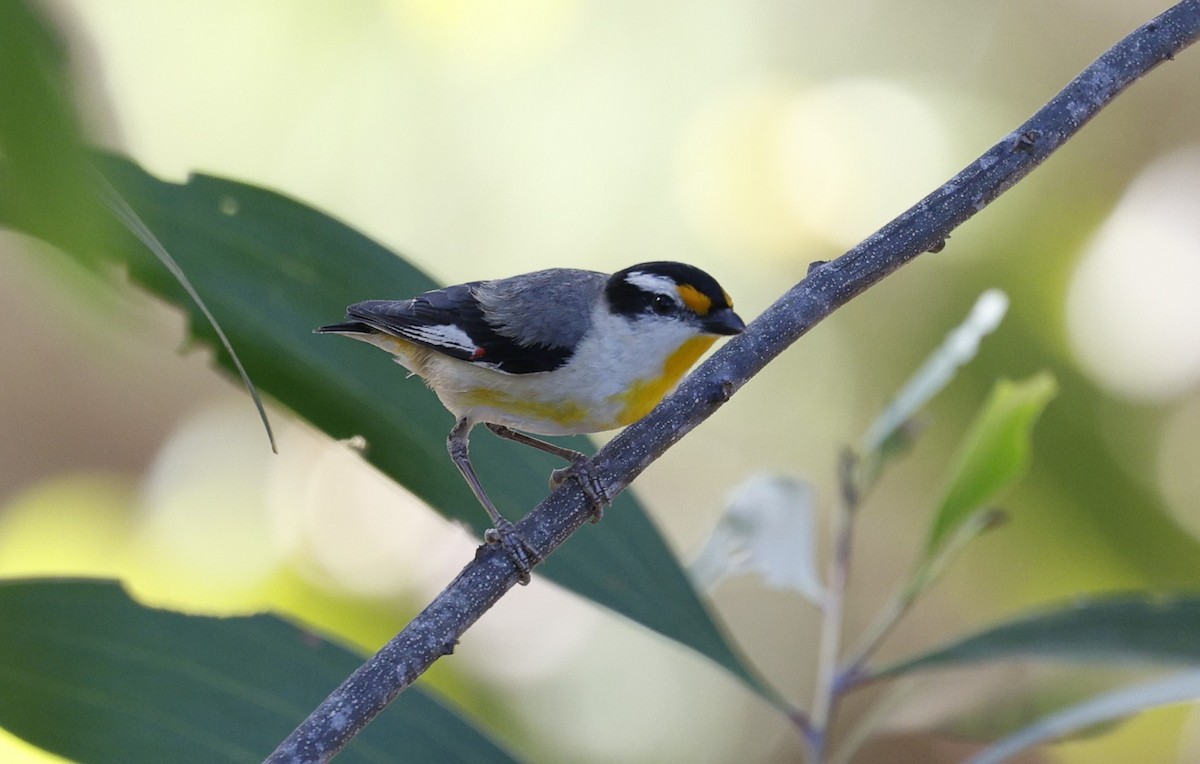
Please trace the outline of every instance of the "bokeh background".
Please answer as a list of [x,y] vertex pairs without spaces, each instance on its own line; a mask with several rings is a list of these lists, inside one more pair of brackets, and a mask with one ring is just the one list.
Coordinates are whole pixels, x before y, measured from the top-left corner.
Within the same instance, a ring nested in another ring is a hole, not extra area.
[[[271,187],[333,213],[448,283],[562,265],[609,271],[648,259],[684,259],[716,274],[749,319],[802,277],[810,261],[834,258],[926,194],[1026,118],[1099,53],[1169,4],[1144,0],[1019,0],[1004,3],[736,0],[635,2],[432,0],[317,1],[59,0],[47,6],[69,41],[80,103],[93,139],[171,180],[197,170]],[[927,254],[818,326],[645,474],[635,488],[681,557],[695,556],[735,486],[763,470],[807,477],[817,484],[826,517],[834,507],[836,457],[986,287],[1002,287],[1013,299],[1009,317],[967,371],[929,409],[918,445],[875,491],[860,520],[846,629],[853,640],[915,556],[946,459],[995,378],[1052,370],[1062,390],[1036,430],[1034,470],[1004,501],[1013,521],[974,545],[884,647],[895,658],[1030,607],[1098,591],[1197,588],[1200,571],[1200,53],[1190,50],[1131,89],[1046,165],[957,232],[940,254]],[[281,455],[272,456],[244,390],[211,367],[208,350],[185,347],[182,317],[115,278],[101,282],[43,244],[0,232],[0,573],[118,574],[146,601],[205,613],[280,608],[371,650],[393,633],[468,560],[475,542],[336,444],[274,407]],[[540,762],[795,762],[800,744],[787,722],[707,662],[538,579],[490,612],[430,681],[521,754]],[[958,761],[971,749],[950,719],[994,720],[997,698],[1090,680],[1080,668],[1054,677],[1010,665],[997,683],[988,672],[932,675],[906,699],[903,723],[866,747],[856,762]],[[786,696],[805,703],[812,690],[817,613],[808,603],[746,577],[720,587],[713,601],[737,643]],[[1200,757],[1200,719],[1190,707],[1149,713],[1099,736],[1045,748],[1031,762],[1192,761]],[[0,733],[0,760],[48,761]],[[875,690],[846,704],[844,727],[881,696]]]

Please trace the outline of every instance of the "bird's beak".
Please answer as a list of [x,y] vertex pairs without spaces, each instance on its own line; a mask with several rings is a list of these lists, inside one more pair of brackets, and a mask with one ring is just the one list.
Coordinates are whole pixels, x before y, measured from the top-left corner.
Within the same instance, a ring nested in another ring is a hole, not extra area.
[[740,334],[746,328],[743,320],[730,308],[721,308],[703,317],[700,323],[704,332],[719,335],[733,335]]

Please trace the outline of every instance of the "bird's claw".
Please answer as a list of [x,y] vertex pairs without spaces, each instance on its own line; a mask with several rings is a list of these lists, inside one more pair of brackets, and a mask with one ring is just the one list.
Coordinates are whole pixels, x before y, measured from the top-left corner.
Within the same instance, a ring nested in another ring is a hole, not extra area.
[[569,466],[554,470],[550,477],[550,486],[552,490],[556,489],[569,479],[575,480],[593,507],[591,522],[598,523],[603,517],[605,507],[613,503],[603,484],[592,471],[587,458],[581,455],[577,459],[573,459]]
[[527,585],[531,579],[531,572],[534,566],[541,561],[541,556],[521,535],[510,521],[501,518],[494,528],[487,529],[484,533],[484,541],[489,546],[499,546],[505,553],[517,569],[519,575],[518,582],[522,585]]

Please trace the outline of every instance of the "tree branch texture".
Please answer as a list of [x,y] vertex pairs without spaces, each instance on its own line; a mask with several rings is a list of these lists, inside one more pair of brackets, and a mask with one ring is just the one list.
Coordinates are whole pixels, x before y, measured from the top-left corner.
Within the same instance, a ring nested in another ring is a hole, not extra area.
[[[633,424],[596,454],[590,466],[610,497],[616,495],[671,446],[719,408],[758,371],[831,313],[923,252],[940,250],[951,232],[1031,172],[1128,86],[1191,44],[1200,36],[1200,0],[1184,0],[1133,32],[1090,65],[1032,117],[933,193],[841,257],[811,267],[808,275],[684,380],[680,388],[645,418]],[[482,546],[474,559],[419,616],[336,689],[266,760],[272,764],[328,761],[438,658],[451,653],[460,636],[517,582],[519,574],[502,551]],[[516,528],[543,557],[552,553],[590,518],[593,510],[577,484],[570,480],[522,519]]]

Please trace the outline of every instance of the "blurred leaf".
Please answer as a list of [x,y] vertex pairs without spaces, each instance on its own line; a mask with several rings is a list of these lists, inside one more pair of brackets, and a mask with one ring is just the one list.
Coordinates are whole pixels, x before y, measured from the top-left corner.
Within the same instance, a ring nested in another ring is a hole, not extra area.
[[[360,657],[272,616],[221,619],[191,616],[145,608],[132,601],[115,582],[29,580],[0,582],[0,726],[49,751],[90,764],[150,762],[258,762],[268,755],[307,713],[363,661]],[[347,747],[338,762],[433,761],[478,762],[513,761],[512,757],[472,726],[417,688],[406,693]]]
[[244,367],[239,354],[230,342],[222,327],[212,314],[206,303],[183,270],[154,234],[145,224],[124,198],[101,176],[98,180],[99,190],[109,209],[120,222],[152,252],[177,281],[211,329],[221,349],[229,359],[234,370],[251,396],[273,453],[277,453],[277,447],[273,430],[260,395]]
[[936,667],[1017,658],[1036,658],[1075,661],[1091,661],[1167,663],[1200,663],[1200,596],[1182,594],[1173,596],[1132,595],[1081,601],[1034,613],[987,629],[977,634],[876,672],[874,676],[884,678]]
[[1158,680],[1104,694],[1049,716],[1003,740],[971,759],[969,764],[998,764],[1040,743],[1052,741],[1091,727],[1123,718],[1156,707],[1200,700],[1200,670],[1193,669]]
[[92,192],[94,177],[89,167],[71,97],[66,47],[31,4],[20,0],[0,1],[0,147],[12,173],[12,189],[8,205],[17,210],[35,236],[53,236],[79,250],[88,249],[99,233],[103,209]]
[[[272,192],[232,181],[197,174],[181,185],[156,180],[128,160],[97,155],[98,167],[172,254],[210,306],[258,386],[337,439],[364,436],[367,460],[438,510],[481,531],[488,518],[448,458],[444,442],[453,418],[418,380],[406,380],[404,371],[378,350],[337,337],[313,335],[313,328],[341,319],[347,304],[365,299],[409,296],[436,286],[430,278],[393,253],[323,213]],[[691,586],[683,570],[630,492],[620,495],[603,523],[580,532],[539,570],[554,581],[690,647],[724,667],[765,695],[769,694],[740,662]],[[479,433],[472,442],[473,463],[493,499],[512,520],[548,495],[548,475],[559,464],[550,456]],[[188,312],[191,335],[212,346],[215,336],[179,283],[134,236],[118,230],[103,255],[127,268],[132,279]],[[25,231],[26,222],[12,206],[11,177],[0,172],[0,222]],[[566,439],[569,446],[590,451],[587,438]],[[217,351],[218,363],[230,370],[229,356]]]
[[98,248],[103,212],[112,213],[152,251],[173,274],[210,324],[252,397],[274,451],[274,437],[264,407],[237,354],[185,274],[127,203],[90,165],[70,94],[71,82],[67,74],[66,49],[55,36],[55,30],[22,1],[0,3],[0,146],[11,170],[11,203],[29,232],[54,241],[85,258]]
[[[984,505],[1025,472],[1030,459],[1032,427],[1056,391],[1053,377],[1046,372],[1019,383],[999,379],[960,444],[951,468],[944,496],[934,517],[923,552],[904,584],[878,614],[849,659],[849,675],[854,676],[870,658],[878,646],[919,597],[961,551],[980,535],[1003,521],[1006,516],[1000,510]],[[882,450],[891,439],[890,435],[878,442],[879,448],[860,473],[862,482],[871,481],[882,460]],[[980,308],[978,302],[974,314],[982,314],[982,319],[968,319],[987,326],[997,320],[998,306]],[[977,342],[981,334],[968,332],[971,342]]]
[[726,578],[747,573],[758,574],[769,588],[796,591],[818,605],[824,597],[824,588],[816,568],[815,511],[815,491],[809,482],[783,476],[759,475],[745,481],[735,489],[724,512],[690,570],[696,585],[703,590],[711,590]]
[[[1026,726],[1034,720],[1143,677],[1145,672],[1123,668],[1081,671],[1076,667],[1029,664],[1019,666],[995,665],[986,670],[973,669],[932,675],[910,674],[890,683],[872,701],[869,709],[852,723],[829,764],[848,764],[854,760],[854,754],[869,738],[888,733],[938,734],[947,738],[978,743],[991,742]],[[1074,734],[1073,738],[1104,734],[1117,725],[1113,723],[1089,727]]]
[[1032,427],[1057,390],[1055,381],[1049,373],[1044,372],[1022,382],[997,381],[988,399],[961,443],[949,472],[948,484],[938,508],[925,547],[924,560],[932,559],[940,545],[952,532],[1024,473],[1030,461]]
[[927,556],[922,558],[907,584],[902,596],[911,602],[928,588],[970,543],[985,532],[1000,526],[1007,520],[1007,514],[1000,509],[989,507],[982,507],[973,511],[960,520],[955,526],[953,532]]
[[982,339],[997,328],[1007,311],[1009,299],[1001,290],[989,289],[979,297],[966,319],[948,335],[944,341],[906,383],[864,434],[859,450],[860,455],[869,462],[881,461],[890,444],[922,407],[953,379],[958,369],[975,357]]
[[[1079,671],[1077,667],[1059,664],[1052,666],[1031,666],[1028,672],[1014,672],[1011,666],[997,666],[994,675],[980,681],[979,671],[963,672],[962,683],[971,685],[960,694],[938,677],[938,692],[949,694],[942,714],[920,727],[953,738],[978,742],[991,742],[1011,734],[1043,717],[1074,705],[1084,700],[1129,684],[1135,672],[1125,669]],[[1112,730],[1116,723],[1088,727],[1078,731],[1071,737],[1080,738],[1103,734]]]

